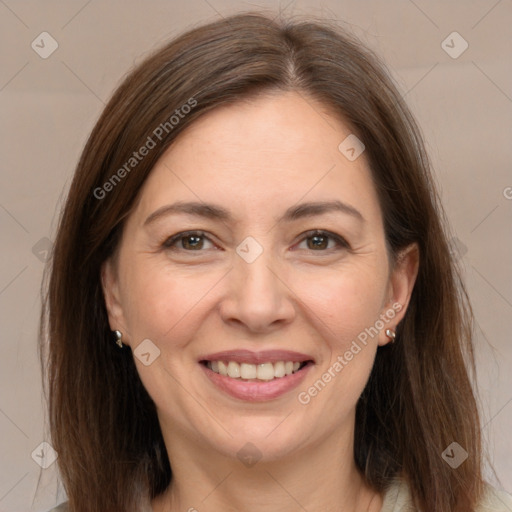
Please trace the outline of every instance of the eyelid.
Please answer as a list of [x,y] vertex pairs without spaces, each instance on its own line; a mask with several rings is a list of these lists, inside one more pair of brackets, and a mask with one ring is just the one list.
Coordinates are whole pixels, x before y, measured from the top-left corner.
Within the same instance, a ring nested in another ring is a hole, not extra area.
[[[340,247],[347,249],[351,248],[349,244],[344,237],[333,232],[327,230],[319,229],[314,229],[305,232],[301,234],[298,242],[296,243],[300,243],[308,238],[312,237],[316,235],[324,236],[332,239],[336,241]],[[311,250],[309,251],[313,252],[323,253],[327,253],[337,248],[329,248],[331,249],[317,250],[319,251]]]
[[[163,248],[172,249],[174,244],[180,240],[189,236],[198,236],[202,237],[210,242],[215,245],[211,238],[205,232],[201,230],[190,230],[186,231],[180,232],[165,239],[161,245]],[[180,249],[186,252],[202,252],[201,250],[195,251],[187,251],[184,249]]]
[[[318,235],[330,238],[336,241],[341,248],[350,249],[350,245],[343,236],[326,230],[320,229],[314,229],[301,233],[299,236],[299,240],[293,245],[296,245],[306,240],[311,237]],[[214,241],[207,235],[205,231],[199,230],[190,230],[186,231],[180,232],[165,239],[161,244],[162,247],[166,249],[173,249],[173,245],[180,240],[189,236],[200,236],[207,240],[212,244],[216,245]],[[315,250],[305,249],[312,252],[323,253],[328,253],[338,248],[331,248],[329,249]],[[196,252],[200,253],[204,250],[202,249],[196,251],[179,248],[176,250],[181,250],[189,253]]]

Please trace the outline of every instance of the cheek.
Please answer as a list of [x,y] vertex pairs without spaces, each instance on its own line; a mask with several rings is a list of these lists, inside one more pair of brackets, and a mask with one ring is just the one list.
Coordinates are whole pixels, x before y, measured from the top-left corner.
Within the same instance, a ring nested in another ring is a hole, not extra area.
[[126,277],[128,284],[125,295],[128,299],[124,309],[127,323],[133,338],[137,342],[145,338],[153,339],[162,342],[171,338],[177,341],[181,339],[181,333],[184,329],[191,333],[194,325],[200,325],[201,306],[207,302],[206,297],[219,278],[197,270],[188,273],[174,269],[172,272],[161,264],[144,263],[132,268],[130,272]]
[[326,428],[334,429],[354,413],[357,402],[369,378],[377,349],[377,331],[370,330],[379,317],[384,291],[384,284],[377,273],[370,274],[360,273],[353,269],[336,275],[331,273],[323,278],[309,279],[302,279],[300,295],[307,308],[311,311],[325,344],[318,370],[302,385],[297,398],[311,414],[304,416],[304,427],[314,428],[318,417],[329,417],[330,421]]
[[367,269],[350,265],[338,271],[320,272],[301,275],[297,282],[296,290],[300,299],[325,327],[326,338],[333,349],[342,349],[367,328],[373,326],[378,318],[384,298],[385,288],[385,281],[376,268],[371,271]]
[[188,345],[198,338],[197,332],[202,328],[211,309],[215,286],[220,276],[210,272],[203,272],[197,269],[187,272],[175,269],[171,271],[164,265],[145,262],[137,268],[133,267],[127,277],[129,300],[127,304],[126,313],[134,348],[143,340],[150,339],[160,350],[158,358],[149,366],[145,366],[135,358],[137,369],[144,386],[160,410],[171,410],[186,411],[190,406],[188,393],[183,393],[182,383],[187,382],[196,364],[191,360]]

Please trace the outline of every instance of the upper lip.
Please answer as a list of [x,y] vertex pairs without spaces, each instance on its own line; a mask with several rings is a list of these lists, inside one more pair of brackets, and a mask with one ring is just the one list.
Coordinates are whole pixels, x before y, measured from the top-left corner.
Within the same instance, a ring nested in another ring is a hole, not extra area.
[[293,351],[285,350],[268,350],[256,352],[241,349],[239,350],[230,350],[218,352],[206,355],[199,358],[199,361],[232,361],[240,363],[256,364],[260,364],[269,362],[274,363],[280,361],[290,361],[294,362],[315,361],[310,355]]

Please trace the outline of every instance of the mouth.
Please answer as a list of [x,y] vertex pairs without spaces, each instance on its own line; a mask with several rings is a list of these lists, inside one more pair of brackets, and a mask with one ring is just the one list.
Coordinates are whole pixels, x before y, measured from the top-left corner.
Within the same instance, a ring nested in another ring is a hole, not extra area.
[[201,357],[198,361],[204,371],[207,378],[216,388],[232,397],[245,401],[258,402],[275,399],[285,394],[298,386],[306,376],[307,372],[316,364],[314,360],[310,355],[289,351],[274,351],[252,352],[244,350],[215,353]]

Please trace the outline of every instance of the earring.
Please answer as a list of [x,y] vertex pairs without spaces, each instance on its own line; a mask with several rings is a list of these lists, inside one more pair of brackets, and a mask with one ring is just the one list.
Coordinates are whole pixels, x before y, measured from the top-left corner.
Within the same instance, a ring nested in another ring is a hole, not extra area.
[[116,330],[115,329],[114,333],[117,339],[116,342],[117,345],[121,348],[123,347],[122,338],[122,334],[120,331]]
[[390,329],[386,329],[385,334],[391,339],[391,343],[394,343],[395,341],[396,335],[395,331],[394,331]]

